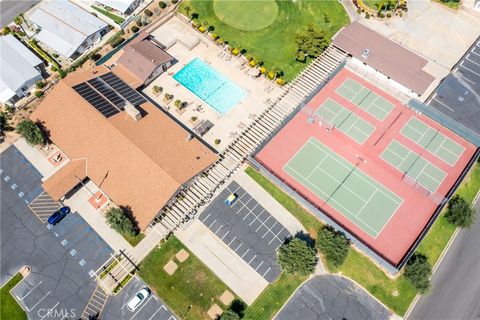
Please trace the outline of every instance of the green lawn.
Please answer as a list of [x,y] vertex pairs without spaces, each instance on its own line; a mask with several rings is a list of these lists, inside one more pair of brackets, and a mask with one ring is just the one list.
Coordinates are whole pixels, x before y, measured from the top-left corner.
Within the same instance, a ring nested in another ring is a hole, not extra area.
[[452,0],[445,2],[441,0],[432,0],[443,5],[449,8],[456,10],[458,10],[460,6],[460,1],[456,1]]
[[308,277],[300,275],[289,275],[285,273],[281,273],[281,274],[274,283],[268,285],[267,287],[251,306],[248,307],[246,311],[243,319],[248,320],[272,319],[273,317],[281,308],[295,291]]
[[[207,267],[195,256],[175,237],[171,236],[161,247],[153,250],[143,261],[139,267],[139,275],[180,318],[185,318],[187,312],[187,319],[209,319],[207,312],[213,303],[216,303],[225,310],[227,306],[222,304],[218,298],[228,287]],[[175,273],[171,276],[166,273],[163,268],[166,263],[172,259],[177,263],[178,267]],[[188,251],[190,254],[189,258],[183,263],[179,263],[174,256],[182,248]],[[192,306],[189,311],[190,304]]]
[[19,273],[18,273],[1,288],[0,299],[0,319],[16,320],[20,320],[27,319],[27,316],[25,312],[20,306],[10,293],[10,290],[22,280],[23,276]]
[[[196,21],[203,24],[206,20],[207,24],[215,27],[214,32],[234,47],[239,47],[247,50],[246,54],[255,57],[257,61],[263,61],[268,70],[276,66],[285,73],[284,79],[291,80],[307,65],[295,60],[296,46],[294,42],[295,34],[311,23],[325,30],[329,38],[341,28],[349,23],[348,17],[342,5],[336,0],[315,1],[317,0],[277,1],[278,9],[278,15],[275,21],[269,26],[263,29],[254,31],[243,31],[225,23],[225,14],[230,15],[224,11],[222,17],[223,21],[216,15],[215,8],[227,6],[223,4],[215,4],[218,0],[211,1],[197,0],[185,0],[179,9],[182,14],[187,6],[194,12],[198,14]],[[235,20],[237,24],[246,25],[242,22],[247,18],[251,21],[261,20],[263,24],[267,24],[262,10],[249,10],[253,5],[245,5],[245,1],[237,0],[228,0],[228,5],[238,9],[239,20]],[[324,14],[328,15],[329,23],[325,22]],[[270,12],[267,18],[272,16]]]
[[100,8],[96,6],[91,6],[93,9],[99,12],[105,16],[113,20],[116,24],[120,25],[121,24],[125,21],[125,19],[110,12],[104,9]]
[[[328,264],[325,265],[331,273],[340,273],[352,279],[358,283],[397,314],[403,316],[418,292],[402,275],[393,280],[387,276],[384,271],[365,255],[351,248],[345,262],[340,267],[335,268]],[[250,167],[245,172],[250,176],[294,216],[299,220],[314,238],[322,224],[318,219],[302,207],[292,198],[286,194],[261,174]],[[434,265],[454,232],[455,227],[448,223],[442,214],[436,221],[423,240],[417,250],[426,254],[429,258],[430,263]],[[468,201],[472,201],[480,188],[480,165],[478,162],[462,184],[457,192]]]
[[131,236],[126,234],[121,233],[121,234],[127,242],[134,247],[145,237],[145,234],[141,233],[135,236]]

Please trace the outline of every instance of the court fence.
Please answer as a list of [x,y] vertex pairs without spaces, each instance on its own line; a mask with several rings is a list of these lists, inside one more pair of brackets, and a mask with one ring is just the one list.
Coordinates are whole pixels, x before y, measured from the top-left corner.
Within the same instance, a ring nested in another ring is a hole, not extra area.
[[323,222],[343,232],[350,241],[358,248],[368,255],[386,271],[390,274],[394,275],[399,272],[394,263],[380,253],[376,251],[365,242],[357,238],[349,228],[336,222],[328,213],[322,210],[318,204],[303,193],[290,184],[284,179],[279,176],[270,168],[264,163],[258,160],[258,161],[251,156],[247,160],[250,165],[256,170],[263,174],[265,177],[276,185],[284,192],[295,200],[316,216]]
[[417,191],[425,197],[429,199],[433,202],[438,205],[444,204],[447,200],[442,194],[435,192],[433,192],[428,189],[424,186],[417,180],[409,176],[408,174],[404,173],[403,176],[402,181]]
[[427,105],[416,99],[413,99],[408,102],[408,107],[412,109],[416,110],[417,113],[422,113],[426,115],[437,122],[441,124],[450,130],[464,138],[476,146],[480,148],[480,135],[476,133],[470,129],[464,126],[455,120],[445,115],[431,106]]

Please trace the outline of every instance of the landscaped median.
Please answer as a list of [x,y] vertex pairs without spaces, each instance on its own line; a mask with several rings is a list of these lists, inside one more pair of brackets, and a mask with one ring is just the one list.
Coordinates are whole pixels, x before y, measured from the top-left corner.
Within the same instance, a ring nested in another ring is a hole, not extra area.
[[7,282],[1,289],[0,298],[0,319],[16,320],[20,320],[27,319],[27,316],[25,312],[13,297],[10,292],[19,282],[23,280],[23,276],[18,272],[14,277]]
[[220,297],[229,296],[224,292],[230,289],[206,266],[195,256],[175,237],[171,235],[160,247],[153,250],[150,253],[143,261],[139,267],[139,274],[142,278],[180,318],[197,319],[209,319],[208,311],[215,305],[224,310],[228,309],[230,302],[224,304],[225,299]]
[[[403,316],[406,312],[417,294],[415,287],[403,275],[392,279],[378,266],[369,258],[354,248],[351,248],[343,264],[335,268],[327,262],[325,264],[328,270],[333,273],[340,273],[358,283],[384,304],[397,314]],[[317,238],[317,233],[323,225],[319,220],[259,172],[249,167],[245,172],[303,224],[313,238]],[[428,256],[429,261],[432,265],[436,263],[456,228],[445,219],[445,213],[442,213],[422,241],[417,251]],[[282,275],[277,282],[269,286],[266,290],[247,311],[246,315],[249,315],[251,311],[260,310],[256,315],[261,315],[262,307],[269,310],[263,315],[273,315],[282,307],[268,302],[273,300],[268,290],[285,293],[295,291],[296,287],[291,288],[294,281],[283,283],[279,280],[286,275]],[[472,202],[480,187],[480,166],[478,162],[456,192],[466,200]],[[264,317],[257,317],[258,320]],[[274,290],[270,288],[276,286]]]

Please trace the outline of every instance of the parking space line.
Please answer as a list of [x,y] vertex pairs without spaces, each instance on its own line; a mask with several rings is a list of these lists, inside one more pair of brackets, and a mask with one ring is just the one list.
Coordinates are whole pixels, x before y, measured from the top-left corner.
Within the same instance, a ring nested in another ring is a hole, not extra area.
[[236,236],[229,242],[228,246],[230,246],[230,244],[238,237]]
[[217,230],[217,231],[213,233],[217,234],[223,227],[223,225],[221,225]]
[[469,53],[466,57],[466,61],[467,60],[479,66],[480,66],[480,64],[474,61],[469,59],[470,55]]
[[59,305],[60,301],[58,301],[53,307],[49,308],[47,308],[47,312],[45,314],[41,319],[42,320],[46,317],[49,316],[49,317],[53,314],[51,314],[54,309]]
[[448,106],[444,103],[435,98],[432,99],[434,100],[446,108],[452,112],[454,112],[454,110],[450,107]]
[[248,247],[247,249],[243,255],[241,256],[242,260],[243,258],[246,254],[247,253],[248,253],[250,249]]
[[249,264],[257,257],[256,253],[254,256],[248,263]]
[[211,213],[210,213],[204,218],[202,219],[204,220],[201,219],[202,222],[206,222],[204,221],[208,220],[209,216],[210,218]]
[[32,288],[28,293],[27,291],[27,295],[26,293],[22,298],[18,297],[18,296],[17,294],[17,298],[22,301],[23,300],[34,290],[41,284],[43,280],[40,280],[42,281],[38,281],[40,282]]
[[257,271],[257,269],[264,263],[263,259],[260,264],[255,268],[255,271]]
[[152,299],[153,295],[151,295],[150,298],[149,297],[145,303],[143,303],[143,304],[137,311],[130,319],[131,320],[142,310],[144,306],[148,304],[148,302]]
[[263,277],[265,278],[265,276],[271,269],[271,267],[269,267],[262,276]]
[[229,229],[225,234],[226,235],[222,236],[221,240],[223,240],[226,236],[227,235],[231,232],[230,231]]
[[240,244],[234,251],[236,252],[243,244],[243,242],[241,243]]
[[46,293],[34,306],[31,306],[33,307],[29,309],[26,305],[25,303],[25,308],[26,308],[28,312],[32,311],[36,306],[48,296],[51,292],[50,290],[48,293],[47,291],[47,295]]
[[208,226],[208,227],[210,230],[212,226],[217,220],[216,219]]
[[166,310],[167,310],[163,304],[162,304],[157,310],[148,320],[154,319],[153,318],[160,310],[162,310],[162,308]]
[[480,74],[478,73],[477,73],[469,68],[463,65],[463,60],[460,64],[460,66],[478,76],[480,76]]

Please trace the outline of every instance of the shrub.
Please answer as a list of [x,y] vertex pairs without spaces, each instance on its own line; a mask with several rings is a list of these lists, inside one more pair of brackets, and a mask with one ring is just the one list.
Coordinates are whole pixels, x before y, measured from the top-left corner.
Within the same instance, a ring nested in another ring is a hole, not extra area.
[[216,43],[219,45],[223,45],[225,42],[223,39],[219,38],[216,40]]
[[171,0],[171,3],[174,4],[178,3],[178,0]]
[[222,314],[219,319],[222,320],[239,320],[241,319],[239,315],[233,311],[229,309],[226,309]]
[[365,18],[368,19],[370,18],[370,14],[368,12],[365,14]]
[[181,102],[182,104],[181,100],[177,99],[174,103],[175,107],[180,108],[181,106]]
[[111,228],[122,234],[130,236],[135,236],[134,226],[131,220],[125,213],[121,208],[111,207],[106,213],[106,219]]
[[206,32],[206,28],[202,25],[197,29],[202,33],[205,33]]
[[10,33],[11,31],[11,30],[8,26],[4,26],[2,30],[2,35],[6,35]]
[[159,93],[163,92],[163,88],[159,86],[155,85],[154,85],[152,89],[152,90],[155,94],[159,94]]
[[387,18],[391,18],[392,17],[391,13],[387,13],[386,16]]
[[58,58],[59,56],[60,55],[56,53],[52,53],[52,55],[54,58]]
[[209,25],[207,29],[210,33],[211,32],[214,31],[215,27],[213,25]]
[[119,45],[125,41],[126,40],[122,37],[115,39],[114,41],[110,43],[110,44],[112,48],[116,48]]
[[131,27],[131,31],[135,33],[139,31],[139,27],[135,25]]
[[169,100],[173,99],[173,95],[168,94],[170,93],[165,93],[164,98],[167,100]]
[[309,25],[307,28],[296,33],[295,38],[295,43],[297,47],[297,51],[301,51],[308,56],[313,58],[317,57],[327,48],[329,44],[329,40],[325,32],[318,28],[313,25]]
[[266,69],[263,65],[260,69],[260,73],[263,74],[265,74],[266,73]]
[[215,33],[212,33],[210,34],[213,40],[219,39],[218,38],[219,36]]
[[14,113],[16,109],[15,106],[11,105],[6,105],[6,110],[8,114],[12,114]]
[[454,195],[451,199],[448,204],[447,211],[445,215],[446,219],[451,223],[459,227],[464,228],[469,227],[475,222],[476,216],[476,212],[474,208],[464,199],[458,195]]
[[136,26],[141,27],[143,26],[141,19],[139,19],[135,21]]
[[284,79],[280,78],[277,78],[276,81],[277,84],[281,86],[285,85],[285,83],[286,83]]
[[159,7],[163,9],[167,7],[167,5],[164,1],[160,1],[159,3]]
[[237,56],[240,54],[240,49],[238,48],[233,48],[231,51],[232,55]]
[[190,118],[192,122],[193,122],[197,121],[198,117],[194,116],[193,116]]
[[404,275],[420,293],[425,293],[429,289],[430,285],[431,267],[430,263],[425,255],[419,253],[415,253],[409,260],[406,265]]
[[246,58],[248,62],[252,61],[254,59],[251,55],[247,55]]
[[333,266],[337,267],[341,265],[345,260],[348,253],[349,248],[350,244],[349,240],[345,237],[344,233],[336,230],[330,226],[324,226],[319,230],[316,244],[318,249]]
[[214,143],[216,144],[214,145],[219,145],[221,143],[221,139],[215,139]]
[[57,67],[53,66],[52,65],[50,69],[52,72],[56,72],[58,70]]
[[37,98],[41,98],[44,94],[42,91],[38,90],[36,91],[34,92],[36,93],[34,93]]
[[67,74],[63,69],[58,69],[58,73],[60,78],[64,78]]
[[16,128],[17,133],[18,133],[24,137],[28,144],[33,145],[40,145],[44,143],[45,141],[44,135],[40,129],[33,121],[29,120],[24,120],[19,123],[18,124]]
[[152,11],[148,10],[150,9],[145,9],[144,13],[145,13],[146,16],[151,17],[153,15]]
[[258,64],[257,63],[254,59],[249,62],[249,66],[253,68],[254,67]]
[[46,83],[43,81],[38,81],[36,84],[36,88],[41,89],[45,87]]
[[275,70],[272,70],[267,73],[267,78],[271,80],[273,80],[275,78],[276,74]]
[[307,57],[305,53],[302,51],[297,51],[296,55],[295,57],[297,61],[302,62],[306,62],[306,57]]
[[357,9],[356,13],[357,11],[357,14],[361,14],[362,13],[361,9]]
[[313,272],[317,263],[317,259],[316,254],[312,247],[308,244],[306,240],[301,239],[297,237],[293,237],[287,242],[281,245],[278,252],[278,260],[283,270],[290,274],[298,273],[303,275],[307,275]]

